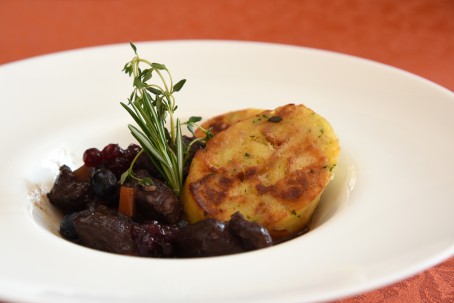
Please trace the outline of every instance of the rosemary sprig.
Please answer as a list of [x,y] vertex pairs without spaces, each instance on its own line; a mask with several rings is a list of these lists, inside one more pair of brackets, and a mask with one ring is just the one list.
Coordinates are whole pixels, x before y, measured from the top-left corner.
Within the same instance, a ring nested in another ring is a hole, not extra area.
[[[164,177],[166,182],[175,193],[179,195],[182,187],[183,179],[183,169],[191,144],[201,139],[195,139],[189,145],[184,145],[180,120],[173,117],[177,107],[173,93],[180,91],[187,80],[181,80],[174,84],[172,76],[167,67],[163,64],[151,62],[138,56],[136,46],[130,42],[135,54],[130,62],[126,63],[123,70],[128,75],[133,77],[133,90],[127,104],[121,103],[139,126],[128,125],[131,132],[147,154],[159,173]],[[191,117],[185,124],[191,132],[195,122],[199,121],[199,117]],[[122,177],[123,182],[132,172],[132,167]],[[204,140],[208,140],[212,136],[208,130]],[[157,77],[160,83],[147,83]],[[168,117],[170,133],[166,127]]]

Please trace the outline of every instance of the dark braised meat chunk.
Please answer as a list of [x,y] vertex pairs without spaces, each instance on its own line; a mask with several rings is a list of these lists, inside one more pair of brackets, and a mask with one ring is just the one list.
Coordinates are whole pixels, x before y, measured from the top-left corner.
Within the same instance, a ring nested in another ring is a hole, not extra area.
[[60,167],[60,171],[51,190],[47,195],[50,203],[57,207],[65,213],[77,211],[84,209],[86,205],[92,198],[90,195],[90,184],[87,182],[79,180],[68,166],[64,165]]
[[163,225],[155,221],[139,224],[113,210],[102,205],[92,209],[84,210],[65,217],[60,227],[60,233],[66,238],[82,245],[88,247],[103,251],[120,254],[150,257],[172,257],[174,254],[173,242],[179,231],[178,225]]
[[241,239],[242,245],[244,249],[248,251],[262,248],[270,246],[273,244],[273,240],[266,228],[257,223],[246,220],[239,212],[238,212],[233,214],[229,222],[228,226],[230,231],[234,234]]
[[85,210],[78,213],[73,220],[74,228],[81,245],[108,252],[130,255],[136,255],[136,248],[132,236],[131,231],[133,223],[129,218],[119,215],[114,211],[106,207],[100,206],[95,211],[91,210]]
[[270,246],[273,244],[272,238],[266,229],[259,224],[245,220],[240,213],[235,213],[229,222],[221,222],[215,219],[209,218],[183,227],[176,239],[177,254],[182,257],[198,257],[215,256],[231,254],[253,250]]
[[138,182],[134,179],[130,180],[125,184],[128,186],[137,188],[136,199],[136,211],[137,215],[136,219],[141,220],[157,220],[164,223],[174,224],[180,219],[182,212],[182,206],[178,198],[172,190],[164,183],[158,179],[150,176],[146,170],[134,171],[134,176],[141,179],[146,178],[152,179],[154,186],[144,186],[138,185]]
[[229,231],[226,224],[215,219],[210,218],[188,225],[182,229],[177,237],[176,242],[178,253],[181,257],[198,257],[217,256],[238,253],[244,251],[240,241],[234,236]]

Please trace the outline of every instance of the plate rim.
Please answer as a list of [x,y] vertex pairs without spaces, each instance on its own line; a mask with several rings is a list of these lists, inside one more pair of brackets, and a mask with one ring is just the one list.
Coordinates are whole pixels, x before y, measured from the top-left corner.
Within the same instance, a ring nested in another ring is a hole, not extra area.
[[[189,43],[189,44],[196,43],[201,44],[206,43],[239,44],[253,44],[258,46],[273,47],[279,47],[299,49],[320,53],[326,53],[337,56],[345,57],[370,63],[387,68],[417,79],[424,82],[426,85],[430,85],[438,90],[449,95],[454,101],[454,94],[448,89],[440,85],[422,77],[406,71],[402,69],[368,59],[326,50],[320,50],[303,46],[265,42],[251,41],[219,40],[172,40],[141,42],[136,43],[137,46],[148,44]],[[0,67],[0,73],[6,69],[13,68],[18,64],[26,64],[32,60],[40,60],[46,57],[52,57],[56,55],[63,56],[71,55],[71,53],[76,52],[92,51],[94,49],[104,49],[112,47],[123,47],[125,43],[116,43],[107,45],[97,46],[93,46],[41,55],[5,64]],[[441,262],[451,256],[454,251],[454,245],[452,247],[431,260],[426,260],[426,264],[421,264],[415,268],[408,269],[406,273],[402,272],[401,274],[395,273],[398,278],[394,279],[393,283],[427,268],[431,267]],[[375,288],[384,286],[390,283],[388,279],[383,278],[381,282],[377,281],[367,287],[360,290],[356,289],[356,292],[348,291],[344,291],[343,297],[347,295],[350,296],[360,292],[367,291]],[[321,296],[322,300],[331,299],[335,299],[338,297],[325,297]]]

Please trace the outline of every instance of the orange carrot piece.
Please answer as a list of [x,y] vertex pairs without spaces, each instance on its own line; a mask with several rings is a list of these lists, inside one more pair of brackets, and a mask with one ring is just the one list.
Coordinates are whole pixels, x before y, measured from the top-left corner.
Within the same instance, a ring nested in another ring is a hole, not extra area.
[[120,192],[119,207],[118,212],[126,216],[130,217],[134,216],[135,210],[135,188],[132,187],[122,186],[121,185]]
[[84,165],[83,165],[74,171],[74,174],[77,180],[82,181],[89,182],[91,177],[91,169],[88,167]]

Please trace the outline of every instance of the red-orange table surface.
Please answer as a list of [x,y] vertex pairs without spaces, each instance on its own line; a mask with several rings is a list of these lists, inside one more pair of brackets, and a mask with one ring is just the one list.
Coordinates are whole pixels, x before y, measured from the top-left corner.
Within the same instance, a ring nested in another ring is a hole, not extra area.
[[[404,69],[433,81],[454,91],[454,0],[409,0],[405,1],[383,0],[214,0],[149,0],[0,0],[0,64],[48,53],[83,47],[117,43],[177,39],[218,39],[260,41],[306,46],[349,54],[381,62]],[[345,303],[362,302],[454,302],[454,257],[432,268],[398,283],[353,297],[334,301]]]

